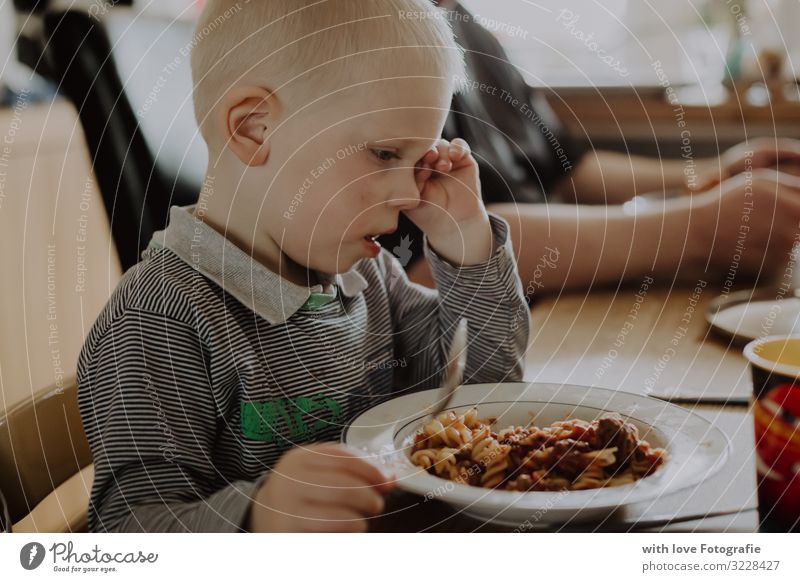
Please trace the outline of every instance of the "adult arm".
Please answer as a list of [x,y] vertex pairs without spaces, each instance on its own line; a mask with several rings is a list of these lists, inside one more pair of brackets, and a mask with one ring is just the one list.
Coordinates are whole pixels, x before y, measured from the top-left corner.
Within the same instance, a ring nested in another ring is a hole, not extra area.
[[[623,280],[637,280],[652,273],[663,281],[701,272],[714,277],[728,272],[735,265],[735,276],[757,276],[771,273],[782,267],[800,232],[800,178],[763,169],[734,176],[706,193],[650,204],[632,214],[620,206],[494,204],[488,209],[509,222],[521,278],[528,291],[555,291],[565,288],[585,288],[593,284],[613,284]],[[554,250],[559,260],[553,260]]]

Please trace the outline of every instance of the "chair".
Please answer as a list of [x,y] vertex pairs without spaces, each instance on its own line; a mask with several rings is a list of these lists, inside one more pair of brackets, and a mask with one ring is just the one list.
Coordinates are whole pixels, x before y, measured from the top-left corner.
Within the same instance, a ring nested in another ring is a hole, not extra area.
[[[38,8],[25,17],[41,24],[21,31],[18,50],[20,59],[57,85],[60,93],[73,103],[79,115],[123,270],[127,269],[138,261],[153,232],[166,226],[170,206],[191,204],[197,200],[206,168],[207,149],[198,132],[192,108],[190,64],[187,51],[193,41],[193,23],[144,15],[122,5],[130,2],[115,2],[112,8],[90,14],[89,9],[65,9],[54,2],[46,9],[37,1]],[[31,8],[18,0],[15,5],[20,14]]]
[[13,532],[71,532],[86,531],[88,526],[88,502],[94,476],[91,452],[83,430],[77,403],[77,386],[74,378],[64,382],[63,388],[50,387],[37,393],[29,400],[16,404],[0,415],[0,492],[5,500]]

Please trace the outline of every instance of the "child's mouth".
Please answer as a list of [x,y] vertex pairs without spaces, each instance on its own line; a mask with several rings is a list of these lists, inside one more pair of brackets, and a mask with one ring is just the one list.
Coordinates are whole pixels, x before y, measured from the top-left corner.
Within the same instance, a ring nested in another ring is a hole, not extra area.
[[377,257],[380,252],[381,248],[380,244],[377,240],[377,235],[367,235],[363,237],[365,248],[366,246],[367,250],[372,257]]
[[379,255],[382,247],[381,246],[377,239],[382,236],[394,234],[398,226],[394,225],[385,230],[379,231],[375,234],[368,234],[363,237],[363,243],[369,253],[373,258]]

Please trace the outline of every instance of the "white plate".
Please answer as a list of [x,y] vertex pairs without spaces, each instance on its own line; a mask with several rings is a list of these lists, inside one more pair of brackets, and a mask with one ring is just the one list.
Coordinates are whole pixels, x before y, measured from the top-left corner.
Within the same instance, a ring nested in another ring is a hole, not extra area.
[[594,387],[540,383],[504,383],[461,386],[448,409],[462,411],[476,405],[479,418],[497,417],[497,428],[527,423],[534,416],[536,426],[545,426],[557,420],[578,418],[590,421],[605,413],[616,412],[638,427],[641,436],[654,446],[666,448],[669,456],[667,462],[652,475],[633,484],[592,490],[563,492],[516,492],[486,489],[452,482],[429,474],[409,461],[411,436],[422,427],[440,391],[432,390],[402,396],[380,404],[360,415],[344,428],[342,438],[345,443],[360,450],[374,463],[396,473],[399,487],[430,499],[440,499],[478,519],[513,525],[528,523],[550,524],[600,519],[620,507],[661,497],[698,484],[720,470],[730,457],[731,443],[725,434],[706,420],[686,409],[655,399],[636,394]]
[[788,291],[779,289],[759,289],[754,291],[741,291],[719,296],[711,301],[706,310],[706,319],[715,331],[742,344],[767,335],[792,335],[800,332],[800,291],[796,289]]

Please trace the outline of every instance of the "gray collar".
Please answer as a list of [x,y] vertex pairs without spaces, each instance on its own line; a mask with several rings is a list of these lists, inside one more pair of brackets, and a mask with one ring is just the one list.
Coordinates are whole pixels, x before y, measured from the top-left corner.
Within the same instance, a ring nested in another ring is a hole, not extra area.
[[305,304],[312,293],[330,292],[335,283],[340,293],[348,297],[355,297],[368,286],[367,280],[354,268],[345,273],[333,275],[317,273],[319,279],[323,283],[308,287],[296,285],[268,269],[193,214],[193,206],[182,207],[174,206],[170,209],[170,220],[167,228],[154,234],[149,247],[166,247],[185,262],[216,283],[236,299],[272,324],[283,323]]

